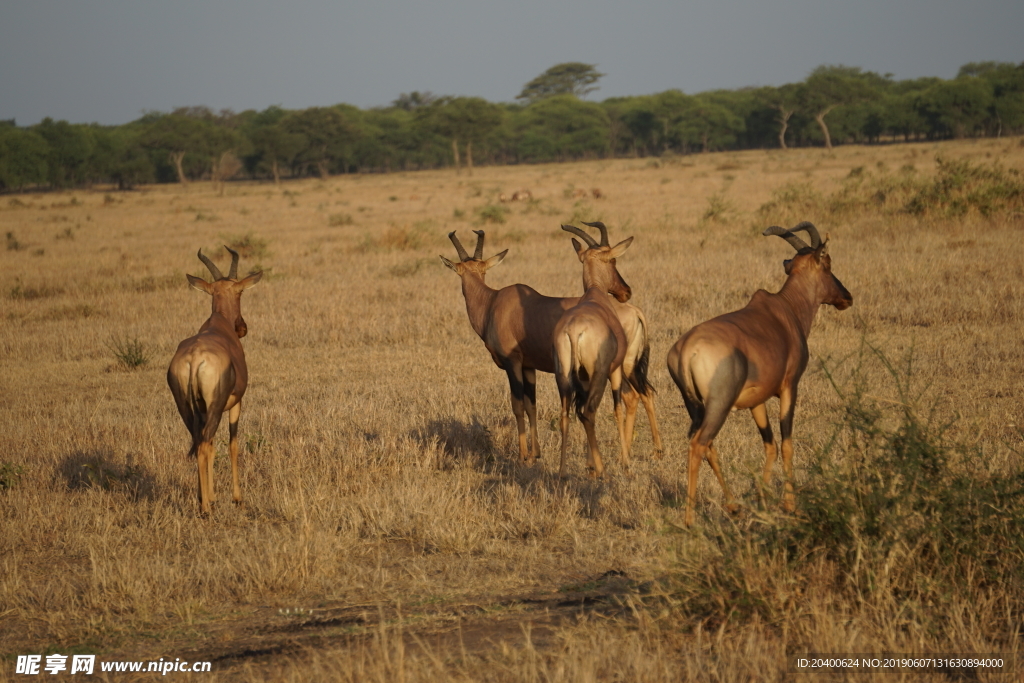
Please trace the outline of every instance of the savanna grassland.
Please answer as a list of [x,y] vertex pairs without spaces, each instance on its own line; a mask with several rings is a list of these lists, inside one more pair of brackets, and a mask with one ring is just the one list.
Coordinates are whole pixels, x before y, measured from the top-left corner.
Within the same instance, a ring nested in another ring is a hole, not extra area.
[[[1024,437],[1020,412],[1024,391],[1024,143],[1015,138],[930,144],[761,151],[547,165],[344,176],[282,184],[229,183],[222,195],[209,183],[0,197],[0,448],[0,680],[14,680],[14,654],[97,653],[105,660],[176,658],[214,661],[209,680],[778,681],[793,653],[1018,653],[1024,614]],[[586,478],[583,430],[575,423],[568,479],[557,479],[557,393],[551,375],[537,381],[543,457],[534,468],[520,465],[507,382],[469,326],[458,278],[437,257],[456,258],[446,233],[455,229],[470,250],[475,229],[486,229],[485,256],[510,249],[487,279],[494,288],[522,281],[549,295],[579,295],[581,268],[560,222],[607,222],[613,242],[636,236],[618,266],[651,324],[652,368],[666,457],[654,460],[646,417],[638,417],[633,466],[627,473],[617,460],[609,396],[597,427],[609,469],[603,482]],[[716,440],[726,477],[744,504],[738,516],[724,514],[719,486],[707,467],[702,469],[695,528],[682,529],[687,418],[663,361],[671,344],[692,325],[745,304],[756,289],[778,290],[792,247],[760,230],[809,219],[830,236],[834,271],[855,298],[848,311],[821,308],[809,340],[811,360],[800,387],[795,424],[798,511],[792,518],[780,512],[781,469],[767,489],[756,482],[765,456],[751,418],[736,413]],[[241,414],[243,508],[230,504],[226,424],[217,436],[216,507],[208,519],[197,515],[195,459],[164,379],[170,356],[209,316],[209,298],[187,286],[185,273],[209,277],[195,251],[227,264],[223,243],[242,252],[241,272],[262,268],[264,280],[242,296],[250,381]],[[970,671],[921,677],[905,673],[854,674],[848,680],[1015,680],[1013,675]],[[500,203],[499,195],[530,190],[530,202]]]

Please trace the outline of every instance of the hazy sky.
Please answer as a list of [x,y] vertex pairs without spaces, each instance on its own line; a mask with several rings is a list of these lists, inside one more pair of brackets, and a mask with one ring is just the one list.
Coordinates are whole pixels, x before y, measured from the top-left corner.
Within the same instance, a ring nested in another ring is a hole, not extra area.
[[810,0],[725,0],[690,2],[659,0],[571,2],[564,0],[437,0],[430,2],[293,0],[289,2],[193,0],[1,0],[0,5],[0,117],[28,126],[48,116],[73,122],[125,123],[148,111],[195,105],[241,110],[275,105],[296,108],[345,102],[361,107],[386,105],[404,92],[481,96],[491,101],[512,101],[527,81],[560,61],[593,62],[605,76],[590,99],[653,93],[675,87],[690,92],[801,81],[817,64],[845,64],[905,78],[928,76],[953,77],[961,64],[973,61],[1024,61],[1024,0],[848,0],[839,3]]

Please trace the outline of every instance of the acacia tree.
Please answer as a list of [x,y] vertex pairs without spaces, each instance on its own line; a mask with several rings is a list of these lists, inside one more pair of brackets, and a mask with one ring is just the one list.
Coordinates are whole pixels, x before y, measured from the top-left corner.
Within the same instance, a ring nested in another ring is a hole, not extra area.
[[556,64],[526,84],[516,99],[523,99],[531,103],[541,99],[557,95],[570,94],[582,98],[599,87],[594,84],[605,75],[596,71],[596,65],[577,62]]
[[800,90],[799,100],[801,107],[812,113],[822,133],[826,148],[832,150],[832,142],[828,127],[824,118],[837,107],[866,99],[871,93],[870,81],[879,78],[877,75],[862,71],[857,67],[823,65],[816,68],[806,80]]
[[33,130],[0,123],[0,190],[16,189],[29,185],[46,183],[48,174],[47,158],[50,152],[48,143],[42,136]]
[[202,169],[208,168],[225,152],[237,146],[239,139],[235,132],[219,125],[212,120],[179,113],[173,113],[168,115],[158,115],[150,121],[140,137],[140,143],[147,148],[167,151],[169,159],[174,166],[179,182],[184,184],[188,181],[183,164],[186,154],[192,154],[197,157]]
[[355,124],[340,107],[314,107],[289,114],[281,123],[285,131],[293,135],[301,135],[306,142],[305,148],[301,150],[297,157],[297,161],[314,167],[322,179],[327,179],[332,162],[341,161],[344,169],[344,160],[350,156],[352,146],[359,135]]
[[465,142],[467,168],[471,174],[473,166],[472,148],[475,141],[478,145],[502,123],[503,111],[497,106],[477,97],[459,97],[457,98],[442,98],[436,101],[425,114],[430,120],[430,125],[438,134],[451,138],[454,163],[457,170],[460,166],[459,147],[460,139]]
[[702,152],[709,152],[712,147],[723,147],[735,143],[735,134],[744,130],[744,120],[724,106],[712,101],[707,97],[698,95],[692,98],[689,106],[682,113],[677,128],[684,141],[700,143]]
[[757,91],[757,97],[763,104],[776,111],[775,120],[779,125],[778,140],[781,149],[787,149],[785,138],[791,116],[798,110],[800,98],[800,87],[795,84],[787,84],[779,87],[765,87]]

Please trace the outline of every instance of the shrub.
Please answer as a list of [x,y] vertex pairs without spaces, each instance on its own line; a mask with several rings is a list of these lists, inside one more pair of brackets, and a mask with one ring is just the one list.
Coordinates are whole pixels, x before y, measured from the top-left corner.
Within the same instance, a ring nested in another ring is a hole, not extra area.
[[133,370],[143,367],[148,364],[151,359],[144,343],[136,338],[115,338],[108,340],[107,346],[114,355],[118,362],[118,366],[127,370]]

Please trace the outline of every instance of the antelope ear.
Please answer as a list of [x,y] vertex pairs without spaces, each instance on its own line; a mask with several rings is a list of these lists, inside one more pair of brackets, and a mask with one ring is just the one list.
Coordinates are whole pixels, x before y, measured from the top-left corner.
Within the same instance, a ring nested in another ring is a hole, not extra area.
[[242,291],[251,287],[258,283],[261,279],[263,275],[263,271],[256,271],[237,283],[239,290]]
[[446,266],[454,272],[458,273],[455,265],[449,260],[443,256],[439,256],[445,266]]
[[507,249],[491,257],[484,262],[484,267],[485,271],[488,270],[502,262],[509,250]]
[[785,273],[789,275],[792,269],[793,259],[787,259],[783,261]]
[[828,256],[828,235],[825,240],[820,246],[817,251],[817,257],[820,262],[824,257]]
[[186,274],[190,286],[198,290],[211,294],[210,285],[202,279],[198,277]]
[[634,238],[631,236],[614,246],[611,250],[610,254],[610,258],[617,258],[621,256],[628,248],[631,244]]
[[578,257],[581,262],[583,261],[583,253],[587,250],[574,236],[571,240]]

